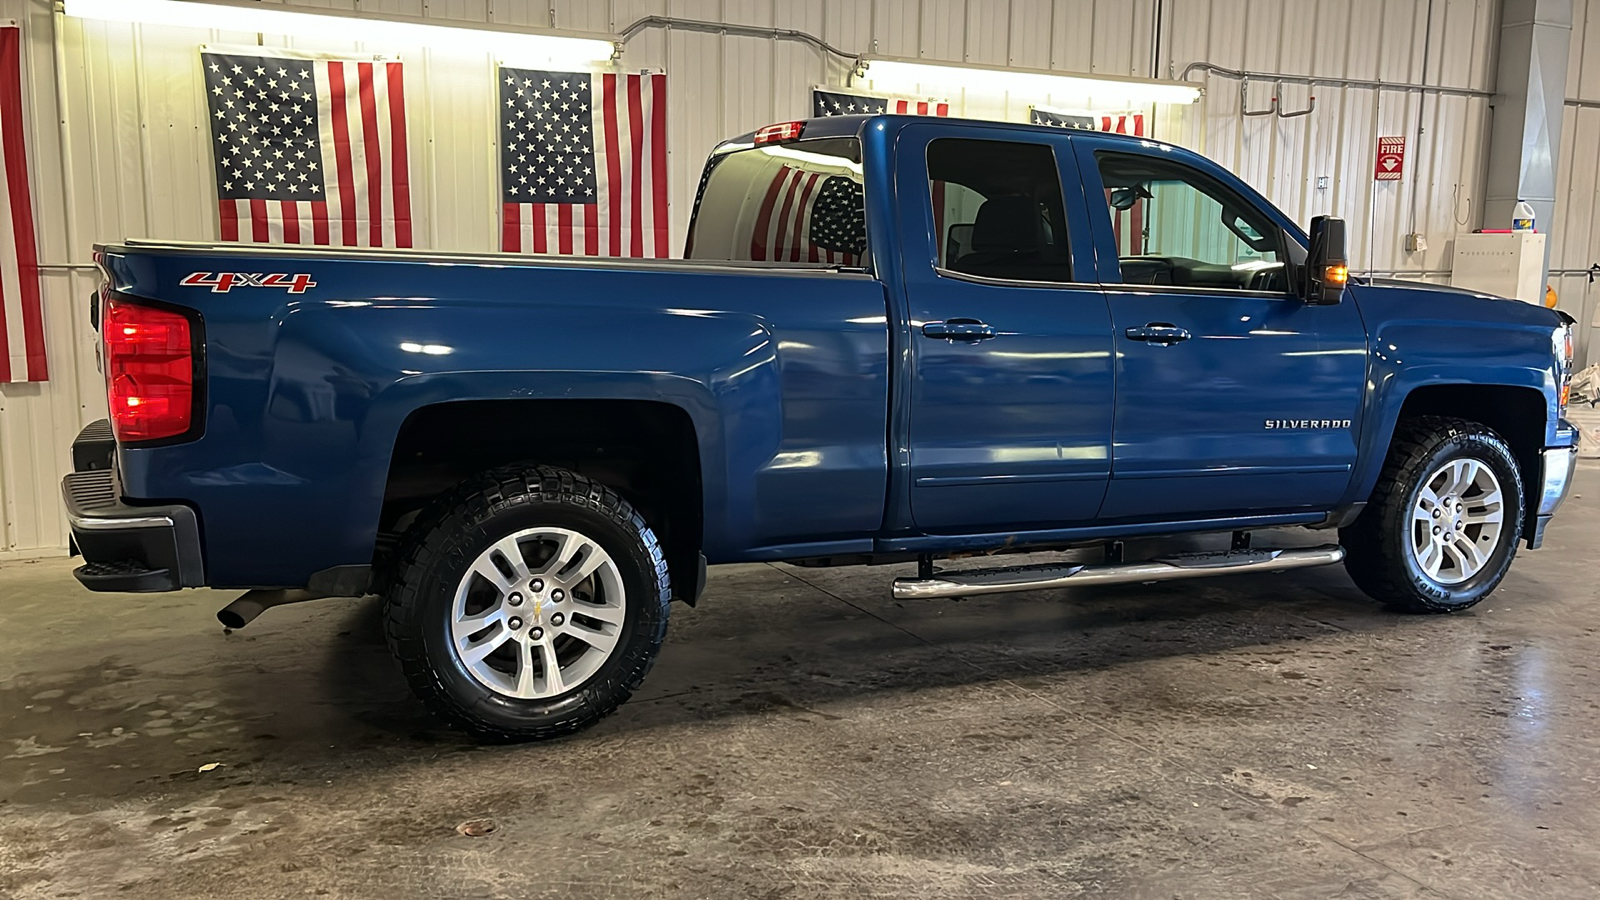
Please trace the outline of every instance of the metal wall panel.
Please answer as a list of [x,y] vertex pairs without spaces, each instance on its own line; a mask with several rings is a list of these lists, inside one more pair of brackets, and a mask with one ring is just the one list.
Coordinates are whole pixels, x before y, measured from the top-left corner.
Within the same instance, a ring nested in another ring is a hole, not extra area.
[[[1600,260],[1600,160],[1600,108],[1570,104],[1563,108],[1563,130],[1557,171],[1555,221],[1547,227],[1541,222],[1539,228],[1550,232],[1552,285],[1558,293],[1558,306],[1577,318],[1577,358],[1580,365],[1600,363],[1600,286],[1595,285],[1589,275],[1581,272]],[[1600,0],[1575,0],[1566,97],[1600,105]]]
[[[44,383],[0,385],[0,559],[55,551],[66,543],[55,481],[68,464],[67,446],[81,421],[103,409],[104,401],[94,363],[85,305],[72,299],[86,296],[94,281],[64,268],[46,269],[43,287],[47,350],[52,380]],[[24,108],[31,127],[26,130],[41,262],[58,263],[67,260],[66,221],[73,211],[62,201],[64,177],[71,169],[63,163],[66,147],[56,126],[56,82],[51,53],[51,21],[48,9],[18,0],[0,0],[0,17],[17,19],[24,28]],[[117,215],[115,194],[108,196],[109,216]],[[127,173],[107,171],[113,182]]]
[[[290,6],[613,32],[648,14],[800,29],[848,50],[887,55],[1122,75],[1174,77],[1194,60],[1264,70],[1489,88],[1496,0],[1049,0],[281,0]],[[0,0],[0,15],[26,19],[32,154],[42,253],[49,263],[86,263],[92,242],[130,237],[213,239],[216,230],[197,43],[256,44],[256,36],[57,19],[46,0]],[[1315,92],[1316,112],[1298,119],[1241,118],[1238,83],[1210,76],[1207,96],[1193,108],[1157,110],[1156,135],[1206,151],[1240,173],[1301,221],[1323,211],[1350,218],[1358,266],[1426,273],[1448,267],[1451,234],[1477,224],[1486,101],[1366,90],[1286,86],[1283,104],[1297,109]],[[669,72],[670,193],[674,241],[682,241],[703,156],[720,138],[808,112],[811,84],[843,84],[850,66],[804,44],[676,29],[645,31],[629,42],[623,64]],[[365,46],[355,26],[345,34],[263,39],[265,44],[342,52],[397,52],[407,65],[418,243],[443,250],[493,250],[498,235],[492,92],[486,89],[495,60],[419,48]],[[71,438],[82,423],[105,413],[84,300],[95,284],[92,272],[52,268],[45,273],[46,321],[53,380],[43,385],[0,385],[0,556],[60,550],[67,539],[55,491]],[[1570,127],[1563,184],[1585,201],[1576,217],[1593,225],[1600,110],[1591,110]],[[1404,134],[1410,142],[1407,180],[1378,186],[1371,177],[1377,135]],[[958,113],[1021,119],[1029,102],[1071,107],[1071,98],[953,97]],[[1600,228],[1570,233],[1560,252],[1567,265],[1588,265]],[[1574,83],[1600,97],[1600,61],[1582,67],[1576,34]],[[1412,229],[1429,236],[1427,253],[1404,254],[1401,237]],[[1255,82],[1249,102],[1264,106],[1273,86]],[[1579,17],[1589,32],[1600,29],[1600,14]],[[1314,187],[1318,174],[1330,177],[1326,191]],[[1165,10],[1157,41],[1155,11]]]
[[[1284,85],[1281,98],[1283,110],[1302,109],[1315,94],[1315,111],[1300,118],[1241,117],[1240,81],[1208,76],[1208,93],[1195,110],[1166,110],[1158,136],[1176,139],[1221,161],[1263,191],[1299,222],[1321,213],[1342,215],[1350,221],[1354,269],[1420,273],[1448,269],[1454,234],[1478,226],[1487,99],[1351,87]],[[1498,6],[1493,0],[1178,0],[1165,56],[1178,70],[1194,59],[1260,71],[1487,89]],[[1406,176],[1399,182],[1374,181],[1375,141],[1381,135],[1407,138]],[[1251,81],[1247,100],[1251,109],[1268,109],[1275,85],[1270,81]],[[1404,251],[1404,235],[1415,232],[1425,236],[1429,248],[1417,254]],[[1328,178],[1325,190],[1317,187],[1319,175]]]

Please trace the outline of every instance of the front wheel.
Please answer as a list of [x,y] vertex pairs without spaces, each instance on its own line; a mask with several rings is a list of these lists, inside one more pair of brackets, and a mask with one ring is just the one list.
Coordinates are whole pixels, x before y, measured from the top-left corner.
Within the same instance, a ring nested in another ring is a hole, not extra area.
[[1401,421],[1371,500],[1358,519],[1339,534],[1346,551],[1346,570],[1366,594],[1402,611],[1432,613],[1460,611],[1479,602],[1496,588],[1510,567],[1522,531],[1523,483],[1513,451],[1497,433],[1481,424],[1457,419],[1422,417]]
[[386,604],[386,627],[391,647],[415,693],[439,716],[481,738],[507,741],[550,738],[581,730],[614,711],[637,688],[654,661],[665,634],[670,594],[666,563],[656,536],[629,504],[609,488],[566,470],[539,466],[517,466],[488,472],[433,508],[413,532]]

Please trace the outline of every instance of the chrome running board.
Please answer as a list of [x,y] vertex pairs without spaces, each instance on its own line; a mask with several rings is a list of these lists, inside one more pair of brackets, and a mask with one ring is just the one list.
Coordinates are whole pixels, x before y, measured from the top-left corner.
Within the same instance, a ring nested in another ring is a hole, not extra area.
[[1142,583],[1248,572],[1272,572],[1335,564],[1343,560],[1345,553],[1338,544],[1299,549],[1269,549],[1173,554],[1141,562],[1101,565],[1053,564],[939,572],[930,578],[897,578],[892,589],[894,599],[924,599],[972,596],[1067,587],[1089,584]]

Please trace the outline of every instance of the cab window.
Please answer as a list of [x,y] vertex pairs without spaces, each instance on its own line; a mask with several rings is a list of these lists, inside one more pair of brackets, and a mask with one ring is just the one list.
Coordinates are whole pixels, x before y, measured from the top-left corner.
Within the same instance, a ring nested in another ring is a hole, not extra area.
[[698,188],[684,256],[694,259],[767,262],[803,266],[811,264],[865,266],[869,263],[860,144],[855,138],[831,138],[745,148],[715,155],[708,161]]
[[1180,162],[1139,154],[1097,152],[1096,157],[1105,192],[1105,199],[1118,251],[1122,282],[1128,284],[1281,292],[1287,290],[1281,232],[1260,210],[1209,176]]
[[927,158],[939,267],[948,272],[998,279],[1061,282],[1071,281],[1061,185],[1053,149],[1049,144],[961,139],[940,139],[930,142]]

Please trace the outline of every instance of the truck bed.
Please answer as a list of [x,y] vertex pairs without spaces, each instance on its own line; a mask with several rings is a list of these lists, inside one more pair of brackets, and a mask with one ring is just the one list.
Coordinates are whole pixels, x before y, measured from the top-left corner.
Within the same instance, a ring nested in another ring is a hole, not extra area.
[[888,333],[884,289],[868,275],[824,264],[538,258],[408,251],[314,250],[132,241],[96,248],[112,292],[196,311],[203,342],[202,424],[198,438],[169,446],[121,447],[116,455],[123,496],[136,503],[183,499],[199,515],[210,583],[216,586],[299,586],[318,571],[371,563],[397,443],[418,412],[447,405],[524,401],[616,401],[620,417],[655,403],[687,422],[704,491],[704,553],[714,561],[780,555],[784,546],[873,533],[882,522],[887,467]]

